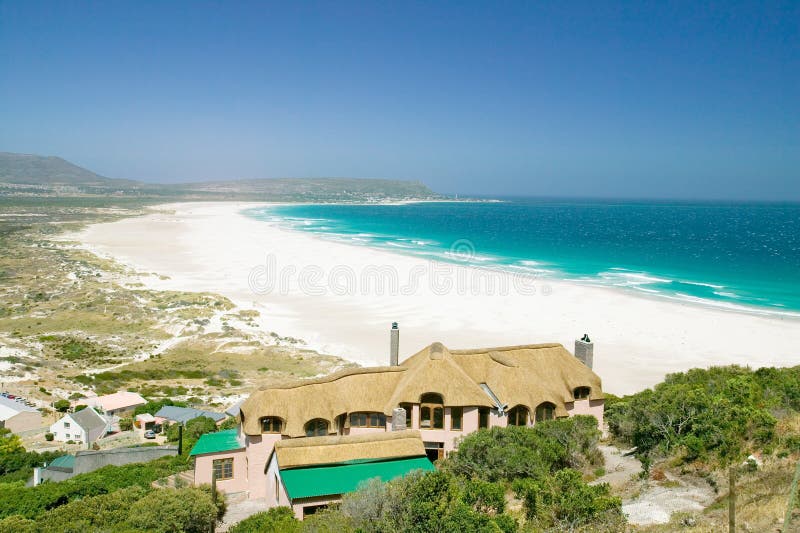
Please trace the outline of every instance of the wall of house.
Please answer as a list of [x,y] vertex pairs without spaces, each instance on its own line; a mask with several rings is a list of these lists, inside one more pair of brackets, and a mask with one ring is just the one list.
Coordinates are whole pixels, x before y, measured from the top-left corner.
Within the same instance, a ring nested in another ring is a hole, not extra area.
[[13,433],[18,433],[38,429],[42,427],[42,416],[40,412],[22,411],[0,423],[0,427],[4,427],[8,429]]
[[69,415],[66,415],[50,426],[50,432],[54,434],[54,440],[56,441],[65,442],[71,440],[78,442],[86,442],[86,438],[85,433],[82,429]]
[[[266,479],[266,500],[268,508],[279,506],[291,506],[290,500],[283,484],[277,462],[277,456],[273,455],[267,470]],[[276,495],[276,488],[277,490],[277,498]]]
[[582,415],[593,415],[598,421],[598,426],[601,431],[603,431],[604,423],[604,400],[590,400],[576,400],[573,402],[565,404],[569,416]]
[[194,481],[194,485],[211,484],[213,472],[213,461],[221,459],[233,458],[233,478],[224,480],[218,479],[216,483],[217,489],[228,494],[233,493],[248,491],[248,468],[246,452],[241,450],[204,454],[195,456]]
[[303,520],[304,516],[304,508],[322,505],[329,505],[333,503],[341,502],[341,495],[334,496],[329,496],[310,498],[298,499],[293,501],[291,506],[295,516],[299,520]]
[[[267,476],[265,471],[270,455],[274,448],[274,444],[283,437],[279,434],[272,434],[268,433],[254,436],[248,435],[245,436],[249,498],[254,499],[265,498],[267,495]],[[241,424],[239,430],[241,434]]]

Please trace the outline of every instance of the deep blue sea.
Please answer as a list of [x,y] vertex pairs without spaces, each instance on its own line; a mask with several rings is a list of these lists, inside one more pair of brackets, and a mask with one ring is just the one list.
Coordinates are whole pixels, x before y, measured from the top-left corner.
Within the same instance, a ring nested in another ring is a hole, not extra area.
[[445,202],[392,205],[286,205],[246,210],[248,216],[355,245],[375,247],[402,253],[569,280],[592,285],[611,286],[641,294],[762,313],[800,316],[800,204],[707,204],[515,199],[489,203]]

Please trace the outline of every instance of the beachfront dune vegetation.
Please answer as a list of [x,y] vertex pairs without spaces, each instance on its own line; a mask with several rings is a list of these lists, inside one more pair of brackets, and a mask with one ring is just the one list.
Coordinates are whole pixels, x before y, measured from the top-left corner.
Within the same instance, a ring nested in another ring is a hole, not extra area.
[[226,297],[206,292],[151,290],[146,288],[150,280],[162,279],[155,273],[138,271],[97,255],[66,239],[65,233],[80,230],[88,224],[107,222],[144,214],[159,198],[93,197],[26,197],[4,198],[0,195],[0,328],[0,341],[6,349],[0,358],[6,376],[15,380],[15,393],[50,404],[64,399],[64,392],[105,394],[130,389],[148,397],[182,400],[192,397],[205,401],[222,393],[245,392],[268,382],[327,373],[346,365],[342,360],[306,350],[299,339],[288,340],[263,327],[258,310],[238,308]]

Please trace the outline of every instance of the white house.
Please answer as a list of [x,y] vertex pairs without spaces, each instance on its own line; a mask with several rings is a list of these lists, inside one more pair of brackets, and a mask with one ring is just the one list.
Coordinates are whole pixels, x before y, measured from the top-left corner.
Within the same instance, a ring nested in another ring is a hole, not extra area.
[[50,426],[50,431],[54,436],[54,440],[64,442],[72,440],[78,443],[92,443],[107,433],[109,423],[106,418],[99,414],[93,408],[87,408],[75,413],[68,413],[54,424]]

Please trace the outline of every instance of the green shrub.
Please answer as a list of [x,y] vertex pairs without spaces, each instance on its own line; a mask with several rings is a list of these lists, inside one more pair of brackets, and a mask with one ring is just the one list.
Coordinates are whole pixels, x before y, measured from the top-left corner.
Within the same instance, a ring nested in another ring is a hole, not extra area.
[[301,522],[296,519],[291,509],[287,507],[275,507],[268,511],[255,514],[233,526],[229,529],[229,533],[299,533],[302,529]]
[[455,452],[443,463],[442,468],[452,471],[456,475],[467,478],[478,478],[490,481],[513,480],[519,478],[539,478],[566,467],[580,468],[588,464],[602,464],[602,457],[597,448],[600,435],[595,418],[590,416],[577,416],[567,419],[542,422],[532,427],[497,427],[472,433],[463,438]]
[[654,388],[623,398],[609,407],[605,414],[613,436],[626,444],[637,447],[640,455],[668,456],[682,449],[686,461],[710,460],[724,465],[739,461],[759,448],[768,449],[779,443],[775,430],[778,418],[796,415],[800,410],[800,367],[778,369],[774,368],[762,368],[756,371],[737,366],[696,369],[670,375]]
[[188,533],[207,533],[217,520],[217,511],[208,492],[193,488],[183,489],[162,489],[154,490],[130,506],[129,521],[130,526],[135,529],[161,533],[181,532]]
[[583,481],[579,472],[571,469],[563,469],[550,476],[538,480],[530,479],[520,479],[515,481],[513,485],[516,495],[523,501],[526,517],[538,527],[543,529],[558,528],[567,523],[574,527],[592,523],[607,522],[618,524],[624,523],[620,498],[611,496],[609,486],[605,484],[591,486]]
[[147,488],[156,480],[186,469],[187,465],[184,457],[166,457],[147,463],[139,463],[121,466],[107,466],[90,473],[82,474],[61,482],[53,483],[44,483],[35,487],[24,487],[24,484],[7,484],[0,489],[0,518],[16,514],[34,519],[44,512],[78,499],[110,493],[122,488],[136,486]]

